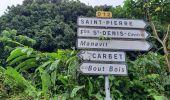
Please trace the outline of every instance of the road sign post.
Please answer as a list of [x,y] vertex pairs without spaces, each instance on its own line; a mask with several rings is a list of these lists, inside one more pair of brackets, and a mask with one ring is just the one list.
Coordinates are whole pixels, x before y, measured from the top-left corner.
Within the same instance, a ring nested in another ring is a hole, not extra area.
[[109,79],[108,75],[106,75],[105,78],[105,93],[106,95],[105,100],[112,100],[110,96],[110,92]]
[[80,70],[82,74],[93,75],[104,75],[105,77],[105,91],[106,95],[105,100],[112,100],[110,95],[110,91],[109,80],[108,75],[117,75],[119,76],[128,74],[127,65],[126,66],[125,60],[126,56],[124,51],[147,51],[151,49],[152,45],[148,42],[146,40],[150,35],[146,30],[145,32],[145,27],[147,27],[147,23],[142,20],[124,19],[115,19],[111,18],[113,13],[109,12],[101,11],[97,11],[95,16],[99,18],[92,17],[94,18],[84,17],[79,17],[77,21],[77,25],[80,27],[77,30],[77,35],[78,39],[77,40],[76,47],[81,50],[78,54],[77,56],[83,61],[81,65],[80,66]]

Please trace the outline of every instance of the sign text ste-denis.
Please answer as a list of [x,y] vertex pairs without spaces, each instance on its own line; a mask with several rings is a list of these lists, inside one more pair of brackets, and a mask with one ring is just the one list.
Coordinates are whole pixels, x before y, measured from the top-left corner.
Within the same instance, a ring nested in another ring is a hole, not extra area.
[[111,29],[101,28],[89,28],[85,27],[87,28],[78,28],[77,35],[79,37],[87,37],[92,38],[92,37],[94,38],[98,38],[102,36],[105,37],[113,38],[124,39],[145,39],[149,37],[149,33],[142,29],[138,30],[140,29],[113,29],[109,28]]

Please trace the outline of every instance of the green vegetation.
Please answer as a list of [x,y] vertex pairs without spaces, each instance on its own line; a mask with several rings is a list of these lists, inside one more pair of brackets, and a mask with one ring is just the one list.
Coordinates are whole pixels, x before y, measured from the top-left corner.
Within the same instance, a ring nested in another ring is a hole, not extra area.
[[151,52],[127,52],[128,76],[110,76],[111,96],[114,100],[170,100],[170,68],[169,63],[170,39],[169,35],[170,21],[170,2],[167,0],[147,0],[147,2],[140,0],[125,0],[123,7],[119,6],[115,7],[107,6],[99,6],[93,7],[83,4],[78,1],[58,0],[24,0],[23,4],[15,6],[9,7],[7,12],[2,16],[0,18],[0,99],[3,100],[103,100],[105,96],[104,85],[104,76],[93,76],[83,75],[79,73],[80,60],[76,57],[77,51],[75,48],[76,35],[77,27],[76,22],[78,16],[86,16],[91,17],[95,16],[95,12],[98,10],[105,10],[113,12],[113,17],[118,18],[143,19],[151,24],[148,26],[147,31],[151,33],[151,37],[148,39],[153,45]]

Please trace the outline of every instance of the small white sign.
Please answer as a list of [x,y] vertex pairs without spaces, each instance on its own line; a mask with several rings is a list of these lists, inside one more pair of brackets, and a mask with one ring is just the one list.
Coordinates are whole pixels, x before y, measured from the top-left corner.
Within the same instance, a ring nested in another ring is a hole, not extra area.
[[132,51],[148,51],[151,47],[151,46],[147,41],[143,40],[106,40],[90,39],[84,39],[78,38],[77,41],[77,48],[80,49],[96,49],[100,50],[98,49],[102,50],[100,49],[107,50],[117,50]]
[[149,37],[149,33],[148,33],[144,30],[140,29],[136,30],[138,29],[113,29],[97,28],[78,28],[77,36],[80,37],[93,37],[97,38],[102,37],[117,38],[122,38],[122,39],[126,38],[129,39],[127,38],[132,39],[145,39]]
[[83,17],[79,17],[77,22],[78,26],[88,26],[88,27],[92,26],[97,27],[112,27],[127,28],[138,28],[142,29],[146,27],[147,25],[143,20],[139,20],[125,19],[119,19],[103,18],[93,18]]
[[110,64],[96,63],[82,63],[80,67],[80,69],[81,73],[85,74],[98,75],[108,75],[112,74],[113,75],[127,75],[127,68],[126,64]]
[[88,61],[100,61],[107,62],[105,61],[116,62],[125,62],[125,56],[126,58],[125,53],[126,52],[118,52],[104,51],[85,51],[83,50],[79,52],[77,56],[83,60]]

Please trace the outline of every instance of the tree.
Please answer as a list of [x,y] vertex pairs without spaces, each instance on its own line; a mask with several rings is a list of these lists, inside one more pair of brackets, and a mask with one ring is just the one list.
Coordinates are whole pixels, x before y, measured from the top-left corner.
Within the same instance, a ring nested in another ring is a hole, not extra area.
[[63,48],[61,49],[73,47],[75,46],[76,34],[76,29],[77,17],[80,16],[90,16],[95,15],[95,12],[92,7],[86,5],[79,2],[80,1],[54,0],[25,0],[22,5],[13,6],[8,8],[8,13],[7,13],[0,18],[0,22],[3,22],[0,26],[0,31],[1,31],[8,28],[17,30],[17,35],[23,35],[27,36],[36,40],[37,42],[34,48],[35,48],[42,51],[51,51],[51,52],[56,50],[59,48]]
[[32,47],[33,46],[36,44],[36,41],[26,36],[21,35],[17,35],[16,36],[17,32],[16,30],[4,30],[0,35],[0,45],[1,43],[0,48],[0,52],[1,50],[0,54],[0,58],[1,62],[0,60],[0,65],[5,65],[5,60],[9,55],[12,50],[16,48],[14,47],[19,47],[28,46]]

